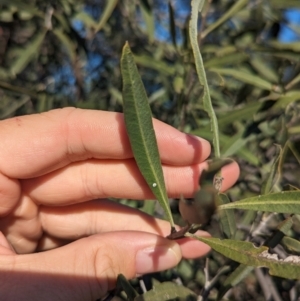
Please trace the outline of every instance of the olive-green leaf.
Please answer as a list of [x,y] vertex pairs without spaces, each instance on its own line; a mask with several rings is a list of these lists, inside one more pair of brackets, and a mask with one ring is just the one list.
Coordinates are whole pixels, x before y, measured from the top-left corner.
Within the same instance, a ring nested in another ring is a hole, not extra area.
[[155,30],[155,22],[154,15],[152,11],[153,10],[149,10],[143,5],[140,6],[140,7],[142,15],[143,16],[147,34],[148,34],[149,41],[151,44],[154,40]]
[[281,177],[280,164],[282,161],[283,151],[282,147],[277,145],[277,153],[278,151],[277,157],[275,157],[271,167],[267,178],[263,183],[261,189],[261,193],[264,194],[264,195],[269,193],[272,192],[273,188],[278,181],[279,181]]
[[36,36],[19,55],[18,57],[11,66],[10,71],[10,73],[13,77],[22,72],[35,56],[39,54],[40,45],[41,46],[47,32],[47,30],[46,29],[42,29]]
[[194,236],[196,235],[186,234],[186,236],[193,237],[207,244],[216,251],[233,260],[238,262],[249,266],[260,267],[264,267],[268,268],[271,275],[277,276],[290,279],[300,279],[300,257],[296,256],[289,256],[284,260],[280,260],[275,256],[268,253],[268,248],[264,246],[258,248],[254,246],[251,242],[247,242],[234,240],[229,239],[221,240],[217,238],[209,238]]
[[288,251],[293,253],[294,255],[295,253],[299,255],[300,253],[300,241],[296,239],[286,236],[282,239],[281,243]]
[[75,62],[77,56],[76,53],[76,44],[69,37],[64,31],[59,28],[56,28],[52,31],[66,49],[73,64]]
[[173,282],[164,282],[154,286],[153,289],[150,290],[142,295],[137,296],[134,300],[135,301],[164,301],[171,300],[179,298],[185,300],[197,300],[197,297],[195,293],[189,289],[183,286],[177,284]]
[[95,28],[97,27],[97,23],[96,22],[91,16],[91,15],[83,11],[80,11],[74,15],[73,19],[76,20],[82,21],[86,27],[91,28]]
[[209,26],[206,30],[202,32],[201,37],[203,38],[209,34],[211,32],[229,19],[240,11],[248,2],[248,0],[241,0],[233,2],[234,3],[226,13],[220,18],[215,22]]
[[250,84],[259,88],[271,91],[274,89],[273,84],[265,80],[259,76],[248,73],[244,71],[227,68],[212,68],[209,70],[219,73],[223,75],[231,76],[240,81],[245,83]]
[[[234,213],[232,210],[222,210],[219,212],[220,224],[221,228],[225,238],[234,238],[237,229],[236,224]],[[227,195],[223,194],[219,194],[217,199],[219,204],[218,205],[230,203],[230,201]]]
[[117,283],[116,285],[118,290],[124,290],[127,296],[127,300],[132,301],[134,301],[138,294],[135,290],[131,285],[130,283],[123,274],[119,274],[117,278]]
[[296,214],[300,214],[300,191],[290,191],[284,192],[275,193],[243,199],[244,200],[233,202],[228,204],[224,204],[218,207],[219,210],[226,209],[239,209],[261,211],[270,212],[285,213]]
[[171,227],[174,227],[173,218],[170,209],[165,184],[160,158],[155,133],[153,128],[151,111],[145,89],[137,69],[134,58],[128,43],[124,44],[121,60],[121,69],[123,84],[123,98],[125,122],[127,131],[134,156],[140,171],[141,172],[149,187],[161,205],[165,212],[167,217],[171,224]]
[[240,264],[234,271],[227,276],[225,281],[223,282],[222,283],[220,288],[218,294],[217,300],[221,300],[221,298],[225,295],[228,290],[235,286],[242,281],[253,271],[254,267],[249,266],[242,264]]
[[169,13],[169,21],[170,33],[172,41],[173,44],[175,48],[177,48],[176,33],[176,27],[175,20],[174,9],[170,1],[169,1],[168,5]]
[[118,2],[118,0],[107,0],[107,2],[105,6],[104,10],[97,24],[95,29],[95,33],[101,30],[106,24],[116,6]]
[[215,157],[219,159],[220,155],[219,134],[217,118],[213,108],[208,85],[202,57],[200,51],[198,41],[198,14],[201,10],[204,4],[205,0],[192,0],[191,5],[192,6],[191,19],[189,25],[189,36],[195,62],[196,69],[200,85],[202,85],[204,90],[203,99],[203,105],[205,110],[208,114],[210,119],[211,128],[213,135],[213,142]]

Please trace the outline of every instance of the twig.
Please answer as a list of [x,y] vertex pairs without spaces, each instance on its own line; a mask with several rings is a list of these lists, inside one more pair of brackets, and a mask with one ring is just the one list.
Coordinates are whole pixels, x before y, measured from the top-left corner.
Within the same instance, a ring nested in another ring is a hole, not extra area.
[[269,275],[264,275],[261,268],[256,268],[255,271],[256,276],[259,282],[264,294],[266,301],[272,301],[270,300],[279,301],[283,301],[280,296],[276,288]]

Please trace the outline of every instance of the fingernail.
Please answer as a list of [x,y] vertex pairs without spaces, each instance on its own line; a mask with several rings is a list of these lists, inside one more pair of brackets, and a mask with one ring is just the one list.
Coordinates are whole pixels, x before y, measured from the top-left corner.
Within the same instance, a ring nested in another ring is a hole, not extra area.
[[210,142],[207,140],[199,136],[191,134],[188,134],[190,137],[196,140],[201,141],[201,143],[202,143],[206,144],[210,146]]
[[165,270],[173,267],[177,265],[181,258],[181,251],[179,246],[176,242],[171,245],[165,246],[152,246],[138,251],[136,257],[136,274],[143,274],[155,272]]

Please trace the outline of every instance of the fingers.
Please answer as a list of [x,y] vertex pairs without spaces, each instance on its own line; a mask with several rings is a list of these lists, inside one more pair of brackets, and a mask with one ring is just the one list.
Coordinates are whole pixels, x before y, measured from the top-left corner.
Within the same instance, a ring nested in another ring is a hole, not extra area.
[[[90,202],[68,206],[68,214],[65,214],[63,210],[53,207],[41,207],[40,212],[40,218],[44,231],[50,236],[65,240],[72,240],[98,233],[121,231],[124,229],[131,231],[141,231],[156,234],[164,237],[170,234],[170,226],[169,222],[155,218],[139,210],[112,201],[104,200],[96,200]],[[201,242],[189,239],[181,239],[180,243],[182,250],[183,257],[188,258],[194,258],[202,256],[209,251],[209,247]],[[202,236],[208,236],[210,235],[204,231],[197,233]]]
[[[75,163],[60,170],[35,179],[23,180],[22,187],[31,198],[39,204],[50,205],[68,205],[93,199],[110,197],[136,199],[153,199],[154,197],[148,186],[138,170],[134,160],[127,160],[120,162],[116,160],[90,160],[83,163]],[[163,166],[165,180],[169,197],[178,197],[182,194],[186,197],[192,197],[198,188],[198,179],[201,172],[206,165],[205,163],[183,167]],[[222,174],[223,179],[222,189],[225,190],[232,186],[239,176],[239,170],[238,166],[235,162],[223,168]]]
[[0,255],[15,255],[16,253],[11,245],[1,231],[0,232]]
[[[127,278],[132,278],[139,274],[149,273],[164,270],[176,266],[181,258],[181,249],[177,243],[150,233],[126,231],[96,235],[82,239],[60,248],[45,252],[19,256],[6,256],[0,255],[0,279],[2,287],[8,289],[0,291],[2,298],[6,300],[26,300],[30,297],[31,301],[44,300],[56,300],[60,299],[80,301],[85,300],[93,301],[104,296],[110,290],[114,288],[117,276],[121,273]],[[16,282],[19,289],[11,289]]]
[[235,184],[238,179],[240,174],[240,170],[238,165],[237,162],[233,161],[232,163],[223,167],[221,171],[222,177],[223,178],[222,181],[221,191],[223,192],[227,190]]
[[[1,147],[0,170],[6,175],[13,178],[27,178],[41,175],[67,165],[71,162],[80,161],[90,158],[105,159],[120,159],[131,158],[132,154],[123,119],[123,114],[110,112],[66,108],[58,110],[54,110],[41,114],[23,116],[1,121],[0,131]],[[210,146],[207,141],[180,132],[174,128],[157,120],[153,120],[162,162],[171,165],[188,165],[198,163],[206,159],[210,152]]]

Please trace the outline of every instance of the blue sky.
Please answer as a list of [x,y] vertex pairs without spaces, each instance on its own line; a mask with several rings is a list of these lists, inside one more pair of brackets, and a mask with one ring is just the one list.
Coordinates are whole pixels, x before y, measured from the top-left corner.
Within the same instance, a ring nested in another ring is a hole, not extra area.
[[[52,92],[56,91],[57,92],[74,99],[75,87],[75,79],[71,65],[67,63],[54,71],[52,76],[53,80],[52,84],[47,88]],[[300,9],[290,9],[285,11],[285,22],[281,24],[281,26],[278,38],[280,41],[286,43],[300,41]],[[163,2],[157,1],[154,7],[154,15],[156,16],[155,39],[162,41],[171,41],[171,38],[169,30],[169,24],[168,7],[167,2]],[[100,77],[102,69],[103,57],[97,53],[90,51],[87,58],[84,69],[85,77],[85,82],[84,84],[86,92],[89,92],[91,86],[93,81],[97,81]],[[173,0],[173,4],[176,21],[176,24],[180,24],[183,25],[190,12],[190,2],[185,0]],[[79,21],[73,22],[74,29],[82,36],[86,35],[83,23]],[[93,15],[93,17],[97,19],[101,12],[100,10],[94,10],[87,9],[87,12]],[[177,40],[179,44],[182,39],[180,30],[177,30]],[[290,26],[297,26],[298,32],[295,32]]]

